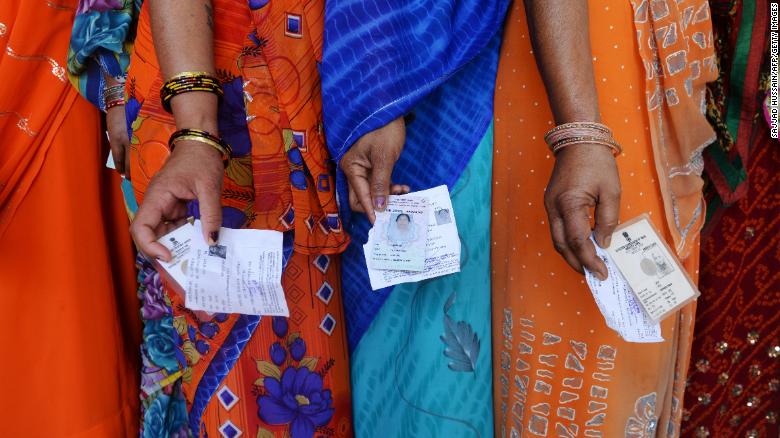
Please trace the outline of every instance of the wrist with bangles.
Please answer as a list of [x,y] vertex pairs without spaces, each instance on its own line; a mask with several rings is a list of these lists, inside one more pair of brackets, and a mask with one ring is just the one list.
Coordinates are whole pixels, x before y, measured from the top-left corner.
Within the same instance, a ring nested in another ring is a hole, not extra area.
[[103,101],[105,110],[107,111],[112,108],[118,106],[125,104],[124,95],[124,83],[119,83],[115,85],[107,86],[103,89]]
[[580,144],[595,144],[604,146],[610,148],[614,156],[616,156],[622,153],[622,148],[613,137],[612,132],[606,125],[595,122],[573,122],[559,125],[549,131],[545,135],[545,140],[554,156],[564,148]]
[[[220,99],[223,95],[223,90],[218,79],[206,72],[183,72],[175,75],[166,81],[160,89],[160,97],[163,107],[166,111],[171,112],[171,102],[174,97],[189,92],[206,92],[216,94]],[[169,137],[169,148],[172,153],[180,141],[192,141],[205,144],[215,149],[220,153],[224,166],[227,167],[233,149],[220,137],[205,130],[193,129],[179,129]]]
[[215,149],[220,153],[224,166],[227,167],[232,153],[232,148],[224,140],[217,136],[206,131],[194,129],[180,129],[173,133],[169,139],[169,148],[172,154],[178,143],[182,141],[192,141],[205,144]]
[[168,79],[163,85],[160,90],[160,97],[163,108],[170,113],[172,112],[171,105],[172,99],[178,95],[190,92],[206,92],[214,94],[220,99],[222,98],[224,93],[220,82],[217,78],[206,72],[180,72]]

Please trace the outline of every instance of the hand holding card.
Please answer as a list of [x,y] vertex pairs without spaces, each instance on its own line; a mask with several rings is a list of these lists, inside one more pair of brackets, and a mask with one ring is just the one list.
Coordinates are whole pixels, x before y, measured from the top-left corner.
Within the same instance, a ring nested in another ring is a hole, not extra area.
[[[388,225],[376,225],[369,233],[369,238],[364,249],[370,281],[373,291],[399,284],[421,281],[454,273],[460,272],[461,244],[452,203],[447,186],[444,185],[406,195],[391,196],[388,208],[391,211],[398,206],[403,206],[400,212],[394,213],[396,222],[406,222],[401,212],[409,210],[410,205],[422,206],[424,202],[427,206],[427,216],[411,217],[409,223],[414,222],[417,227],[415,233],[425,232],[422,270],[404,270],[391,258],[379,264],[390,268],[377,269],[373,263],[375,259],[374,250],[377,246],[387,254],[387,248],[380,243],[383,233],[386,240],[403,240],[398,236],[404,234],[395,229],[388,232]],[[422,239],[424,234],[419,234],[415,237]]]
[[606,250],[613,260],[633,290],[642,306],[653,321],[659,321],[698,297],[700,293],[665,242],[654,228],[647,215],[642,215],[618,227],[612,238],[611,244]]

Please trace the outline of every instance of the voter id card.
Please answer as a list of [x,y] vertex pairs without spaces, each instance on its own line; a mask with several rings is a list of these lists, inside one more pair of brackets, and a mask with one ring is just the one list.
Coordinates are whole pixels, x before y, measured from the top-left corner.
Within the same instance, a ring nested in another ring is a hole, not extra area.
[[652,321],[660,321],[671,313],[697,298],[700,294],[696,287],[671,250],[655,229],[646,214],[618,226],[612,237],[611,243],[607,251],[634,292],[640,304]]

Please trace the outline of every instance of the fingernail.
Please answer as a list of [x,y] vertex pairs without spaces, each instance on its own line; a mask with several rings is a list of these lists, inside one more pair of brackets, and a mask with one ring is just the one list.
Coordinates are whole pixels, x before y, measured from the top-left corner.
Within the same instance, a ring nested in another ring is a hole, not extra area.
[[219,233],[218,231],[214,231],[209,234],[209,243],[208,241],[209,246],[213,246],[217,244],[219,237]]
[[611,242],[611,235],[608,235],[604,240],[604,248],[608,248],[610,246]]
[[374,201],[375,209],[380,210],[384,208],[385,206],[385,197],[383,196],[379,196],[374,199]]

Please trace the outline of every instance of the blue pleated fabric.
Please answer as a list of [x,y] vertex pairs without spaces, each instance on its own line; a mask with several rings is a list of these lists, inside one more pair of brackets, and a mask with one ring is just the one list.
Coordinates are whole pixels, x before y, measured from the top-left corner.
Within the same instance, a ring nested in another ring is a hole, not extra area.
[[[491,179],[493,132],[489,125],[481,142],[451,192],[452,201],[461,242],[461,273],[420,282],[399,285],[389,295],[350,357],[354,426],[357,437],[448,437],[489,438],[493,435],[490,266]],[[468,363],[453,361],[447,350],[462,352],[470,357]],[[458,335],[446,327],[459,329]]]
[[[497,0],[492,2],[439,0],[427,1],[397,1],[383,0],[339,1],[327,2],[321,74],[326,137],[332,157],[338,162],[351,145],[363,135],[411,111],[415,112],[415,120],[407,128],[406,146],[393,175],[394,182],[409,184],[414,191],[445,184],[452,189],[485,133],[492,119],[492,105],[501,28],[508,0]],[[371,293],[362,248],[370,226],[364,215],[351,214],[347,201],[347,185],[340,170],[337,175],[337,190],[344,222],[353,239],[343,258],[344,297],[350,350],[354,349],[393,288]]]
[[[489,242],[493,99],[502,24],[508,1],[442,0],[330,0],[326,5],[323,57],[321,68],[325,130],[331,155],[337,163],[359,137],[413,111],[416,117],[407,127],[405,150],[395,168],[393,182],[409,184],[415,191],[446,184],[450,190],[463,246],[461,273],[413,284],[407,284],[372,292],[362,248],[370,226],[364,215],[349,212],[346,183],[340,170],[337,174],[337,191],[346,228],[353,238],[342,259],[343,292],[351,364],[354,420],[356,437],[405,437],[414,436],[489,437],[493,434],[490,310]],[[447,323],[468,327],[470,342],[461,343],[447,334]],[[444,349],[462,349],[473,361],[464,368],[451,362]]]
[[[477,56],[488,44],[501,27],[509,0],[482,1],[478,0],[331,0],[326,2],[323,57],[321,69],[324,114],[328,143],[334,158],[338,160],[358,138],[405,113],[437,87],[446,82],[462,67]],[[473,125],[465,128],[473,132]],[[481,136],[484,130],[474,135]]]

